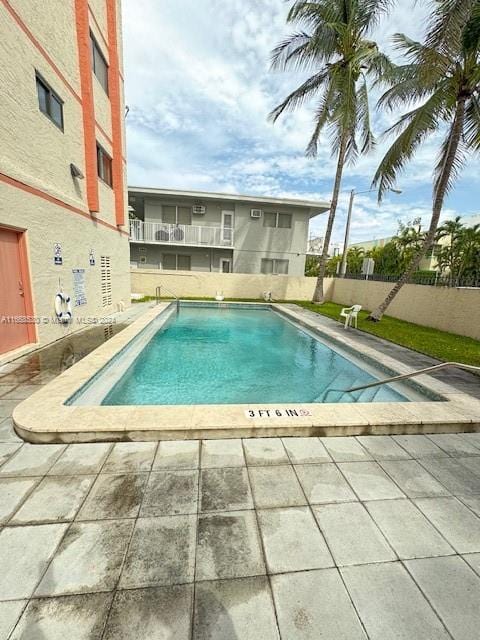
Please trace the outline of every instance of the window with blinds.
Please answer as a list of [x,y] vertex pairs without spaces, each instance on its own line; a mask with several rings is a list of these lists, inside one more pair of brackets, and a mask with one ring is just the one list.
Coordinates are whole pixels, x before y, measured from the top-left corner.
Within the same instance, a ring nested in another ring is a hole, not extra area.
[[107,307],[112,304],[112,296],[111,273],[111,261],[110,256],[101,256],[100,260],[101,272],[101,284],[102,306]]

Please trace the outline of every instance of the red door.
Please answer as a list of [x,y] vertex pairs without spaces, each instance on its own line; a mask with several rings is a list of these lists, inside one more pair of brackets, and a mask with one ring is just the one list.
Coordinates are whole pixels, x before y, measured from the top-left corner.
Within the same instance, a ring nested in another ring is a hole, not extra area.
[[30,292],[26,259],[24,252],[24,242],[23,233],[0,227],[0,354],[17,348],[32,341],[32,326],[24,322],[15,321],[15,318],[21,318],[31,314]]

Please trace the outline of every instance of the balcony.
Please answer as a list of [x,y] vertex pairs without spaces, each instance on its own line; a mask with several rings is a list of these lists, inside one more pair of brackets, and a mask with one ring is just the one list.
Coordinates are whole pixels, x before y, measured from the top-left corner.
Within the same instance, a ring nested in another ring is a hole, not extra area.
[[145,222],[141,220],[130,220],[130,242],[183,246],[220,248],[229,247],[233,247],[234,234],[234,230],[228,227],[212,226],[202,226],[175,224]]

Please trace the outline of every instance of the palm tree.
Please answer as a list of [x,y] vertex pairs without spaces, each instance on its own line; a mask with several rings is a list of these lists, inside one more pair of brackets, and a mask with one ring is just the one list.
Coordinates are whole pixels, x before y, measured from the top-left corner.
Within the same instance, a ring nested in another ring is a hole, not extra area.
[[379,105],[391,110],[421,101],[420,105],[405,114],[387,132],[399,135],[384,157],[374,177],[373,184],[379,187],[379,200],[386,190],[394,184],[398,174],[427,137],[446,127],[446,133],[435,169],[433,192],[432,215],[429,229],[420,248],[406,270],[380,306],[369,316],[369,320],[378,321],[397,294],[418,267],[422,258],[433,244],[445,197],[451,189],[469,154],[480,151],[480,0],[433,0],[433,8],[424,43],[416,42],[401,34],[395,34],[394,39],[397,48],[406,55],[407,63],[392,70],[386,80],[391,86],[379,101]]
[[358,155],[371,149],[374,143],[370,125],[370,114],[367,81],[368,76],[376,79],[383,73],[388,71],[390,64],[387,58],[379,52],[376,43],[367,39],[368,34],[377,23],[380,16],[388,10],[393,0],[297,0],[289,11],[287,22],[296,25],[299,30],[289,36],[272,51],[272,68],[276,70],[299,70],[312,72],[309,78],[290,94],[270,114],[270,118],[274,123],[284,111],[294,110],[308,100],[315,97],[316,103],[313,132],[306,149],[306,156],[316,157],[320,133],[326,128],[330,138],[332,153],[338,159],[330,209],[319,266],[319,274],[313,298],[313,302],[324,302],[323,281],[344,166],[348,162],[354,162]]

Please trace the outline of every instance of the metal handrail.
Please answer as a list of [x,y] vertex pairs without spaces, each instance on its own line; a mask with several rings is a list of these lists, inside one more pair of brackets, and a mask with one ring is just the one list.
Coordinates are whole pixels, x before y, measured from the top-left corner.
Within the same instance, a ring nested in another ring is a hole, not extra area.
[[378,381],[344,390],[336,389],[330,389],[323,395],[324,400],[329,393],[335,391],[341,393],[349,393],[386,384],[404,379],[410,378],[432,371],[452,366],[467,370],[474,371],[480,373],[480,367],[477,366],[454,362],[445,362],[418,370],[410,373],[393,376],[380,381]]
[[161,297],[161,290],[162,286],[165,290],[175,298],[176,302],[176,309],[178,314],[180,307],[180,301],[178,297],[174,292],[168,289],[165,285],[158,285],[156,288],[156,299],[157,305],[160,301]]

